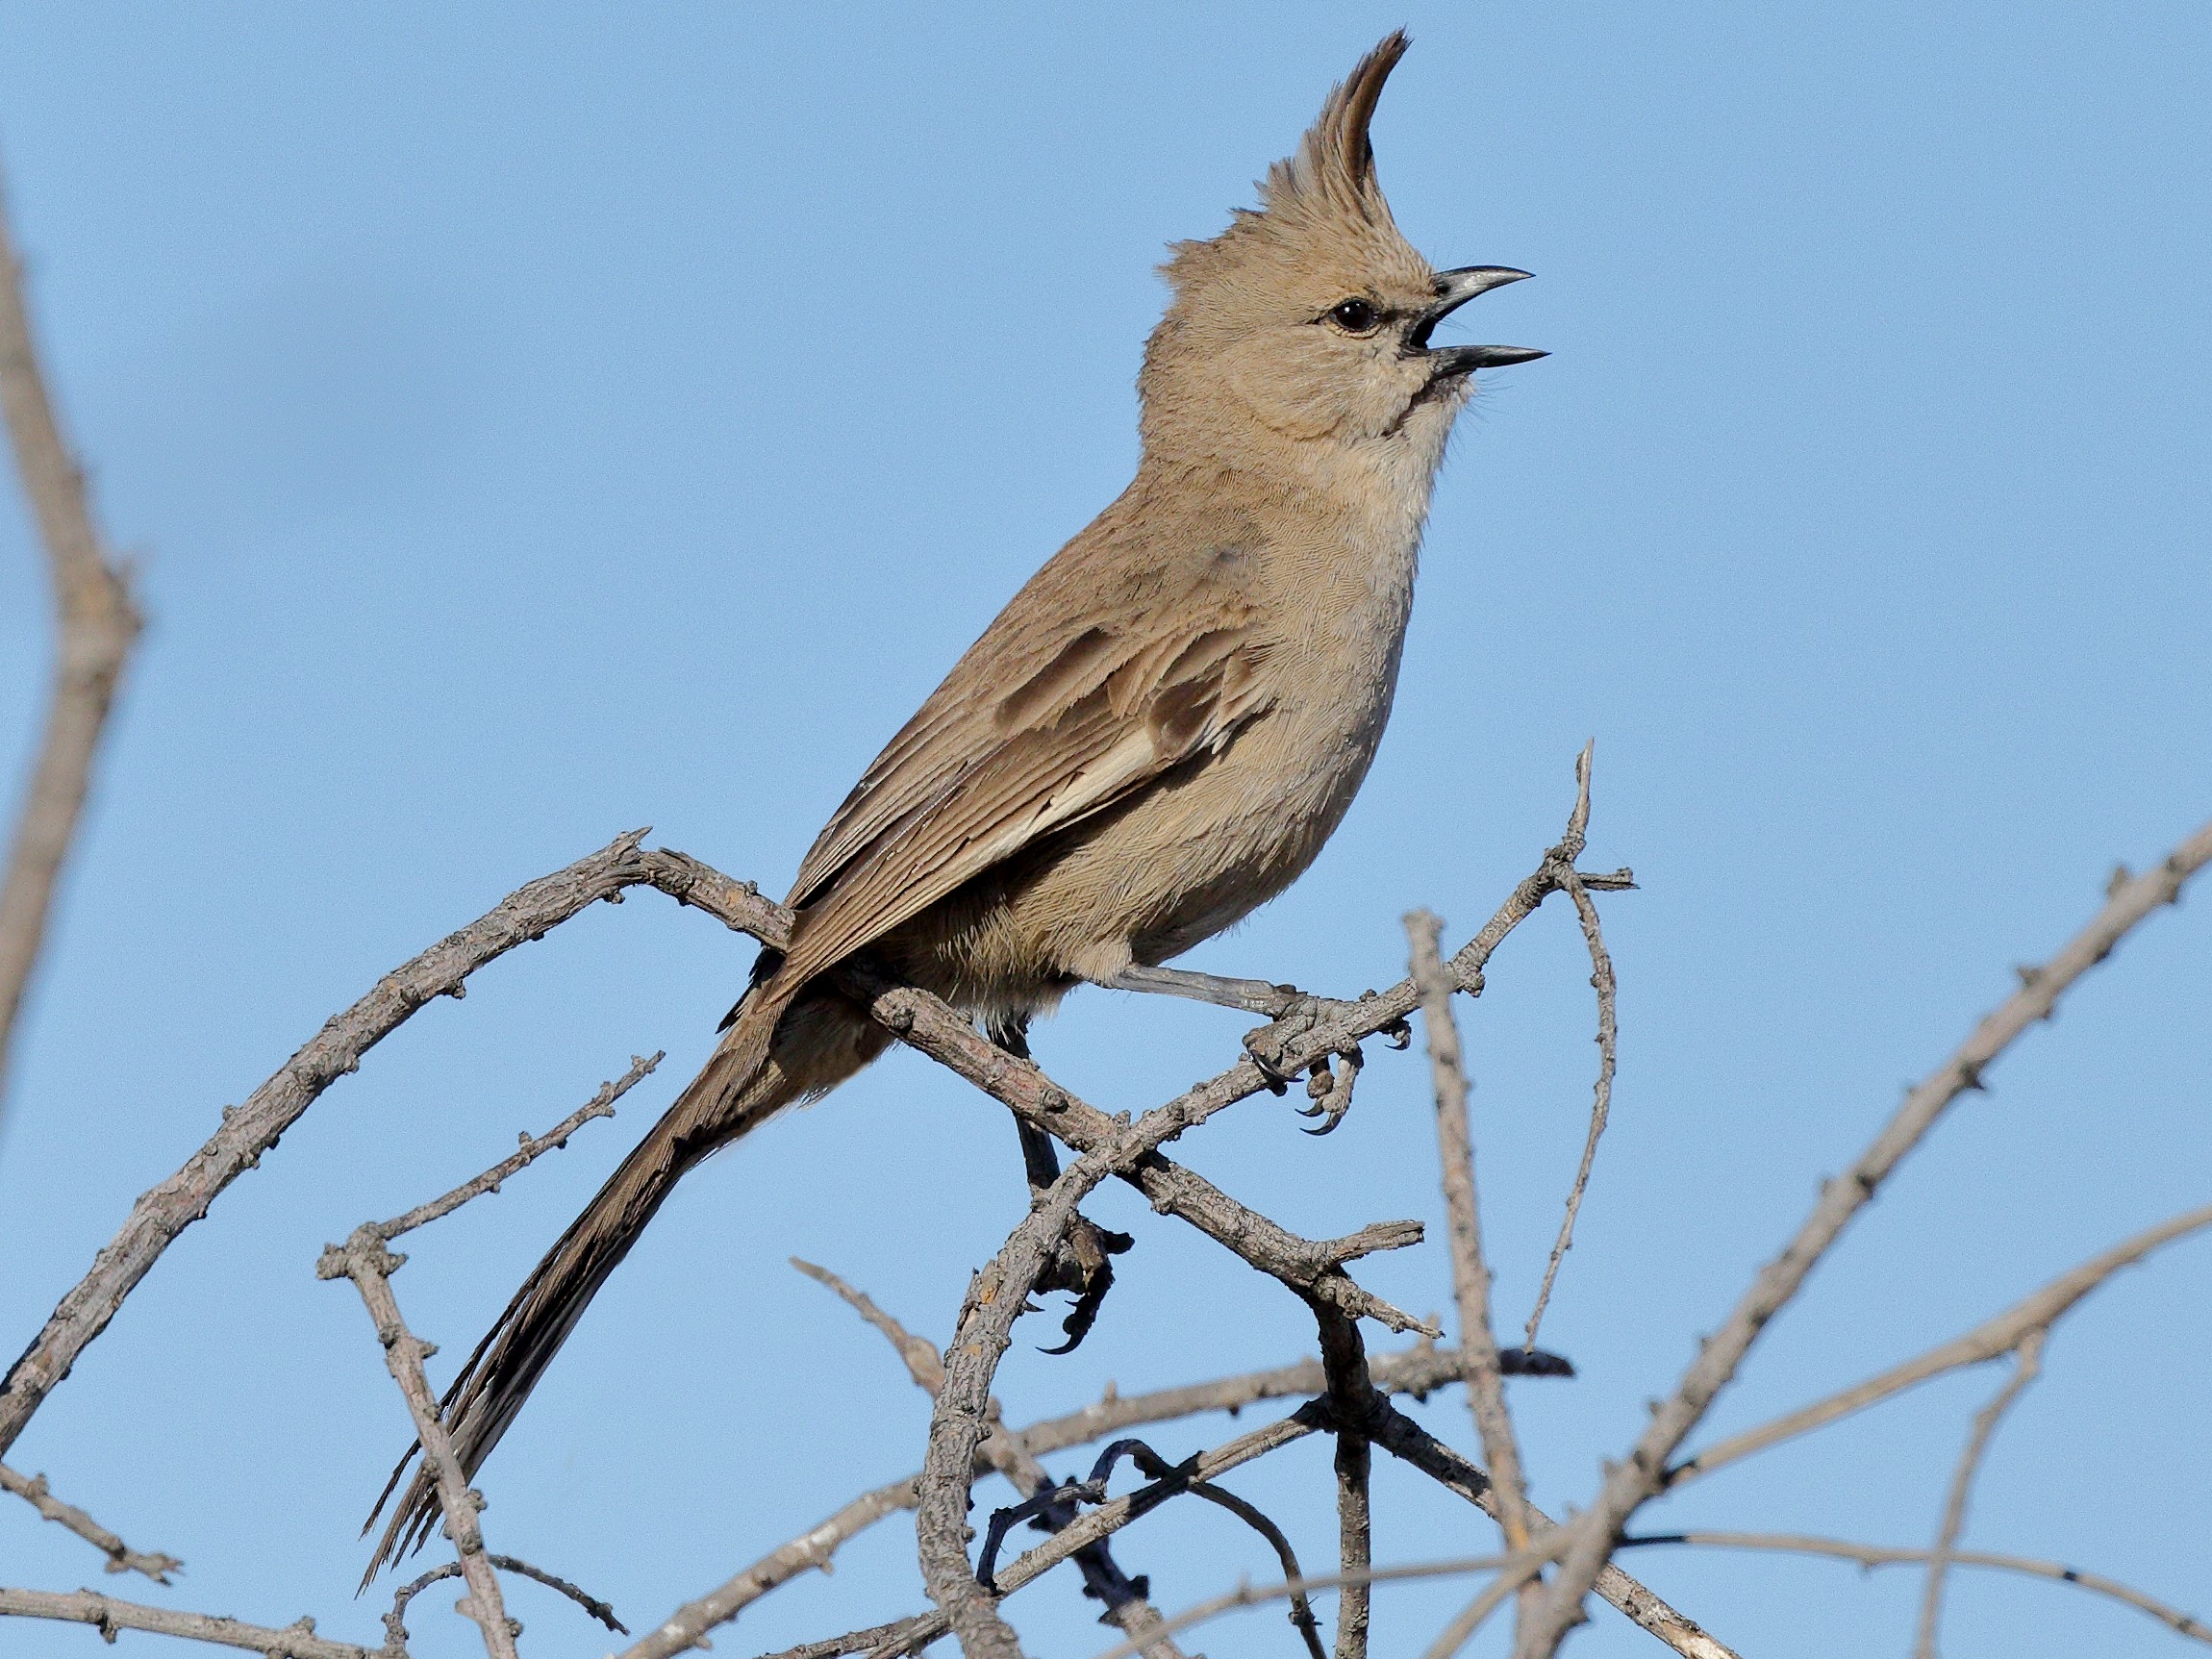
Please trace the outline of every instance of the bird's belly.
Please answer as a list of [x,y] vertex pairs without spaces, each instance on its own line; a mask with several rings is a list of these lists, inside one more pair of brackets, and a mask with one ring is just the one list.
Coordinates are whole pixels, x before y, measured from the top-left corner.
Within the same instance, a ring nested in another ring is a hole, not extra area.
[[1303,716],[1277,712],[1242,734],[1228,748],[1077,835],[1008,895],[1008,919],[1024,951],[1079,979],[1105,979],[1130,961],[1159,964],[1224,929],[1282,892],[1309,867],[1344,816],[1371,762],[1381,731],[1381,715],[1354,701]]

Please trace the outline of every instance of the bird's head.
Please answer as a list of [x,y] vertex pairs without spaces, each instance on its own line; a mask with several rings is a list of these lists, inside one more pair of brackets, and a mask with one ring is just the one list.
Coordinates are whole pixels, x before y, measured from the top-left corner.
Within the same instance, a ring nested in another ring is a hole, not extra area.
[[1238,211],[1230,227],[1210,240],[1179,242],[1163,269],[1174,291],[1170,306],[1147,346],[1141,383],[1147,442],[1227,437],[1253,423],[1293,443],[1401,443],[1433,463],[1478,369],[1527,361],[1546,354],[1519,346],[1432,345],[1431,335],[1442,319],[1473,296],[1529,274],[1493,265],[1437,271],[1398,232],[1377,180],[1368,127],[1384,83],[1409,44],[1401,31],[1383,39],[1331,93],[1294,155],[1274,164],[1261,185],[1261,207]]

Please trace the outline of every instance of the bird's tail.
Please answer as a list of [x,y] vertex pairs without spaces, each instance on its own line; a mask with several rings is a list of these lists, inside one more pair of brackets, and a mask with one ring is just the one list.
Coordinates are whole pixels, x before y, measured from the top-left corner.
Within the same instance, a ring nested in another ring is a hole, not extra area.
[[[768,1056],[769,1039],[789,998],[756,992],[715,1055],[540,1262],[464,1366],[441,1400],[441,1416],[464,1472],[472,1477],[518,1413],[531,1391],[593,1297],[683,1175],[713,1151],[735,1141],[820,1086],[792,1078]],[[426,1459],[418,1465],[363,1578],[364,1589],[385,1566],[421,1546],[440,1519],[442,1503]],[[418,1443],[400,1460],[363,1530],[371,1528],[421,1450]]]

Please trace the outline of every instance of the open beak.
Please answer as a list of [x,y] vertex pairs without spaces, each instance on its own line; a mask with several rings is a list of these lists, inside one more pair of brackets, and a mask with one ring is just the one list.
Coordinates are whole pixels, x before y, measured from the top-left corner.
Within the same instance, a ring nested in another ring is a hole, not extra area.
[[1439,273],[1436,303],[1422,313],[1405,339],[1404,353],[1432,360],[1437,379],[1531,361],[1549,355],[1543,349],[1497,345],[1460,345],[1431,349],[1428,342],[1436,325],[1465,303],[1491,289],[1528,278],[1532,273],[1509,267],[1472,266]]

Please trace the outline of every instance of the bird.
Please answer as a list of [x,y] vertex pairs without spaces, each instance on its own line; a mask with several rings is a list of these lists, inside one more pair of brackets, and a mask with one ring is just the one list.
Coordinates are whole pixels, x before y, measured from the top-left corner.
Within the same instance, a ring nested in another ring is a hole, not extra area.
[[[1393,703],[1432,486],[1476,372],[1547,355],[1532,348],[1433,343],[1436,326],[1470,299],[1529,274],[1504,265],[1436,269],[1398,231],[1378,181],[1369,127],[1384,84],[1409,46],[1399,30],[1364,55],[1298,142],[1217,237],[1172,243],[1162,270],[1171,294],[1138,374],[1142,458],[1127,489],[1028,580],[865,772],[807,852],[787,901],[795,918],[787,947],[764,952],[709,1061],[538,1265],[451,1384],[440,1410],[465,1473],[482,1465],[596,1293],[688,1170],[789,1107],[823,1095],[881,1054],[891,1039],[833,984],[840,966],[864,960],[1013,1039],[1078,985],[1171,992],[1272,1013],[1277,988],[1163,966],[1275,896],[1308,867],[1344,817],[1371,764]],[[436,1483],[418,1465],[363,1581],[426,1540],[440,1512]],[[373,1526],[415,1454],[410,1450],[363,1530]]]

